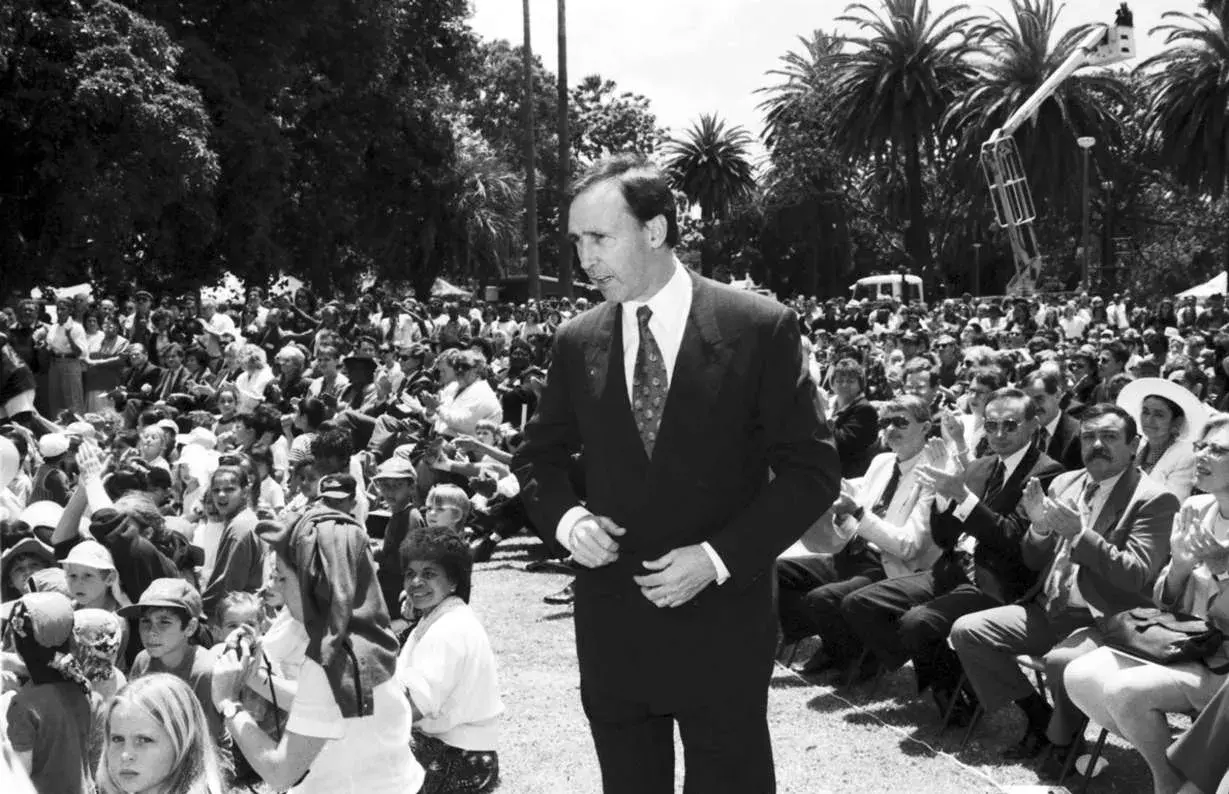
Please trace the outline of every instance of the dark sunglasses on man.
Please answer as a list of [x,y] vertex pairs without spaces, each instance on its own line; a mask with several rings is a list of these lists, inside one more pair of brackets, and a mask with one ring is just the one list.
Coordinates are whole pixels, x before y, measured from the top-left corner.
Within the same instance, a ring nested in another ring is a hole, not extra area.
[[878,420],[878,429],[885,430],[889,428],[903,429],[909,426],[910,422],[908,418],[901,416],[896,416],[892,417],[883,417]]

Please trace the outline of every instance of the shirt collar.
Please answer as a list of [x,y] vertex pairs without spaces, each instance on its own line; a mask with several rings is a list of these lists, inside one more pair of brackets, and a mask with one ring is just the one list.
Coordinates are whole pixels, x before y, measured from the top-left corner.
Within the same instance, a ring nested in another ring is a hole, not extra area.
[[1045,428],[1049,438],[1053,438],[1059,424],[1063,415],[1061,411],[1060,411],[1051,422],[1046,425]]
[[[1107,496],[1113,489],[1124,474],[1126,473],[1126,469],[1116,475],[1099,482],[1099,489],[1097,493],[1098,496]],[[1086,476],[1086,485],[1095,481],[1090,476]]]
[[636,321],[636,311],[642,306],[647,305],[651,310],[654,317],[663,320],[684,315],[676,309],[688,303],[691,285],[685,270],[676,258],[672,258],[673,271],[667,283],[655,294],[646,301],[623,301],[624,313],[632,319]]
[[1021,449],[1005,458],[1001,459],[1004,466],[1004,481],[1016,471],[1024,457],[1030,449],[1030,445],[1026,444]]

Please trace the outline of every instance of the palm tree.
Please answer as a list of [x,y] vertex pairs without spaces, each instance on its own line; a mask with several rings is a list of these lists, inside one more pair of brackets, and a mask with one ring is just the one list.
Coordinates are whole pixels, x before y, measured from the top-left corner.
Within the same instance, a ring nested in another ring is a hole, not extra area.
[[785,132],[810,119],[819,108],[822,100],[829,92],[829,59],[841,49],[842,40],[821,30],[815,30],[810,38],[798,36],[802,51],[790,51],[780,58],[781,66],[767,73],[782,80],[774,85],[759,88],[756,92],[769,95],[758,105],[765,113],[764,141],[770,149],[774,148]]
[[[1138,66],[1148,100],[1145,131],[1162,159],[1172,167],[1178,179],[1192,190],[1209,193],[1213,200],[1219,199],[1229,186],[1229,4],[1223,0],[1204,0],[1207,16],[1168,11],[1162,18],[1174,20],[1151,31],[1165,33],[1166,49]],[[1224,268],[1229,273],[1229,239],[1227,235],[1224,251]]]
[[853,3],[837,21],[854,25],[862,35],[842,36],[843,50],[827,59],[833,75],[826,120],[834,146],[850,161],[864,162],[884,159],[902,161],[908,187],[908,227],[905,237],[906,249],[917,267],[928,272],[933,260],[923,184],[923,159],[933,152],[934,134],[944,113],[958,94],[966,89],[972,72],[967,60],[975,47],[967,6],[960,5],[932,15],[929,0],[884,0],[879,11],[863,3]]
[[[996,12],[980,32],[975,84],[952,104],[944,118],[944,130],[958,139],[963,174],[971,188],[981,181],[977,169],[981,146],[1070,56],[1089,29],[1085,25],[1065,32],[1052,47],[1060,10],[1051,0],[1013,0],[1010,14]],[[1128,102],[1126,89],[1115,74],[1105,70],[1075,75],[1064,81],[1027,124],[1014,135],[1035,200],[1040,205],[1057,202],[1070,195],[1071,174],[1079,174],[1082,154],[1075,140],[1082,135],[1096,138],[1096,152],[1104,163],[1111,152],[1123,144],[1122,120],[1114,113]]]
[[451,177],[452,191],[449,209],[452,220],[452,239],[446,241],[455,251],[463,277],[479,275],[484,282],[489,275],[502,275],[500,261],[509,259],[522,240],[522,217],[525,185],[523,176],[498,157],[482,137],[456,124],[457,158]]
[[755,185],[749,150],[751,135],[741,126],[726,127],[726,122],[715,115],[703,114],[682,139],[672,139],[667,145],[668,160],[666,164],[675,188],[682,192],[690,202],[700,206],[705,238],[701,253],[701,270],[704,275],[711,275],[713,268],[715,221],[728,217],[732,205],[750,195]]

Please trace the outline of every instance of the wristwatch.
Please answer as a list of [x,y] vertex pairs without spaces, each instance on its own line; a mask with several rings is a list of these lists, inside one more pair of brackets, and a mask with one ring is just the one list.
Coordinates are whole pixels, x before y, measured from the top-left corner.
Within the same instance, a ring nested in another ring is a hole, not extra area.
[[239,711],[244,710],[244,706],[240,701],[234,700],[229,700],[222,703],[218,710],[223,718],[228,721],[233,719]]
[[848,514],[856,523],[860,523],[863,519],[865,515],[865,509],[863,506],[859,505],[856,509]]

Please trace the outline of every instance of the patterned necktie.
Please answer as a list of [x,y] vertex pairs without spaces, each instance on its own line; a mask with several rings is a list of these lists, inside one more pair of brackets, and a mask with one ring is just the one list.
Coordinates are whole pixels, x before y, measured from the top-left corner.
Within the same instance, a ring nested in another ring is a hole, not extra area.
[[1002,489],[1004,483],[1005,473],[1005,466],[1001,458],[996,458],[992,470],[988,479],[984,493],[983,501],[990,502],[995,498]]
[[894,464],[894,467],[890,478],[884,490],[875,504],[871,512],[879,518],[884,518],[898,488],[902,474],[898,459]]
[[1043,453],[1047,450],[1050,439],[1050,435],[1048,431],[1045,427],[1040,427],[1037,432],[1037,446]]
[[637,311],[640,341],[633,371],[633,414],[647,455],[651,460],[668,389],[667,371],[661,351],[649,327],[652,310],[647,306],[641,306]]
[[[1072,590],[1075,584],[1076,576],[1075,564],[1071,560],[1071,541],[1062,539],[1057,551],[1053,570],[1045,591],[1047,596],[1046,611],[1048,617],[1052,620],[1062,613],[1070,602]],[[1100,489],[1100,484],[1091,480],[1085,487],[1081,498],[1082,506],[1081,514],[1083,521],[1090,514],[1092,501]]]

